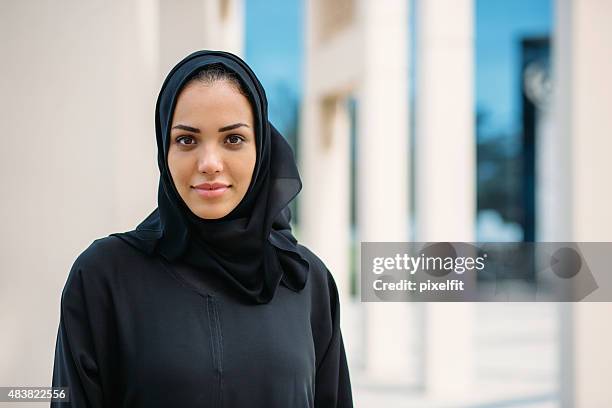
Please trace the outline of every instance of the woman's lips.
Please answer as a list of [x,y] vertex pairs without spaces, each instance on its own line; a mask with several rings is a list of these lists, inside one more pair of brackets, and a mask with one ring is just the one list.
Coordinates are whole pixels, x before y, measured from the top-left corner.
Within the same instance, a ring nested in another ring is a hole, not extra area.
[[221,185],[223,186],[215,186],[211,189],[210,187],[206,188],[200,185],[193,187],[195,190],[202,198],[214,198],[222,196],[231,186]]

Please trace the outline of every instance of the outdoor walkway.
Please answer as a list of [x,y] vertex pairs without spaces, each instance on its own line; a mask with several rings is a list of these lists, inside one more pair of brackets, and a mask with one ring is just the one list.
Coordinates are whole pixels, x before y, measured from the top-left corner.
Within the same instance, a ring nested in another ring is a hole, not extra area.
[[[345,342],[349,343],[347,349],[353,385],[353,393],[356,407],[365,408],[426,408],[499,408],[514,407],[537,408],[558,408],[557,382],[559,349],[557,332],[558,322],[558,303],[476,303],[475,335],[476,353],[474,390],[461,399],[443,400],[425,397],[417,388],[408,386],[403,388],[372,384],[360,369],[362,350],[360,342],[360,302],[354,302],[343,307],[342,316]],[[416,384],[416,379],[406,379],[410,382]]]

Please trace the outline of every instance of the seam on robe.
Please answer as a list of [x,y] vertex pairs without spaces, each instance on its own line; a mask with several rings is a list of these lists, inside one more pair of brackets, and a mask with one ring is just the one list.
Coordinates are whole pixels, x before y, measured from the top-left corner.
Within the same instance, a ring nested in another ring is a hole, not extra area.
[[218,337],[219,361],[219,372],[220,402],[220,406],[223,407],[223,344],[223,334],[221,326],[219,310],[219,303],[216,298],[211,296],[212,301],[213,300],[215,320],[217,328]]
[[217,406],[222,407],[223,403],[223,359],[222,338],[222,334],[216,299],[211,295],[207,295],[207,308],[209,327],[212,336],[211,343],[211,349],[213,357],[213,362],[218,380],[218,396]]

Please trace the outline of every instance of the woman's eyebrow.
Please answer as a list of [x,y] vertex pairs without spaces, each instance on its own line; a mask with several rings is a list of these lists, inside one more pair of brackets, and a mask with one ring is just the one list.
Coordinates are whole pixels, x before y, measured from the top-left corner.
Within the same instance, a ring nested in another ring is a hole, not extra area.
[[[223,132],[235,129],[241,127],[250,127],[246,124],[242,123],[236,123],[234,124],[225,126],[218,129],[218,132]],[[200,133],[200,129],[189,126],[180,124],[173,126],[172,129],[179,129],[195,133]]]
[[172,129],[179,129],[195,133],[200,133],[200,130],[196,128],[189,126],[179,124],[177,125],[172,127]]
[[221,132],[232,130],[241,127],[250,127],[246,124],[242,123],[237,123],[230,125],[219,128],[218,131]]

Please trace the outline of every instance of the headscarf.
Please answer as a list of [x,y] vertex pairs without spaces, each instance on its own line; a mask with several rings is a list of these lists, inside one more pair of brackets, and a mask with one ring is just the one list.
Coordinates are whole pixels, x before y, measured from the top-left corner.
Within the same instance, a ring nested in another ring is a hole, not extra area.
[[[300,254],[290,226],[291,213],[288,205],[301,189],[301,182],[291,147],[280,133],[268,121],[267,100],[264,89],[255,74],[243,60],[231,53],[219,51],[197,51],[184,58],[167,75],[157,99],[155,117],[159,172],[158,207],[132,231],[113,234],[147,254],[158,254],[170,262],[179,260],[196,268],[203,274],[217,274],[247,300],[257,303],[268,303],[273,297],[280,283],[296,292],[303,289],[308,278],[309,264]],[[256,161],[250,185],[242,201],[227,215],[218,219],[203,219],[193,214],[180,196],[172,180],[167,161],[173,112],[180,91],[198,71],[210,64],[221,64],[237,75],[248,94],[255,120]]]

